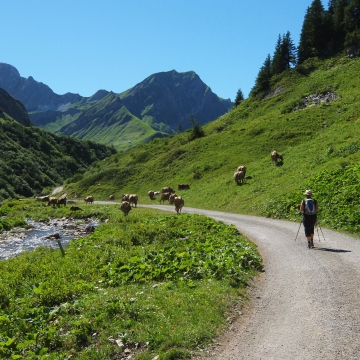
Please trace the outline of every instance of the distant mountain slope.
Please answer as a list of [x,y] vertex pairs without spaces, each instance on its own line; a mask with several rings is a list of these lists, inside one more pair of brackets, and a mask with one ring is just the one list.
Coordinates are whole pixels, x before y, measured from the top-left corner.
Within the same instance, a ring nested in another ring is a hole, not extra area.
[[[233,106],[230,99],[222,99],[212,92],[209,86],[203,83],[199,76],[193,71],[179,73],[174,70],[151,75],[143,81],[124,92],[117,94],[104,90],[100,90],[90,97],[83,97],[77,94],[68,93],[64,95],[57,95],[48,86],[36,81],[31,77],[27,79],[21,77],[17,69],[8,64],[0,63],[0,85],[24,104],[33,123],[54,132],[96,141],[105,144],[111,144],[121,151],[143,142],[145,143],[156,137],[162,137],[179,132],[179,129],[186,130],[191,126],[190,118],[191,114],[199,124],[206,124],[224,114]],[[124,121],[130,123],[124,127]]]
[[132,88],[120,94],[120,97],[129,111],[139,118],[149,122],[155,128],[161,131],[161,126],[166,125],[175,131],[180,124],[183,129],[187,129],[191,126],[190,119],[191,114],[201,125],[214,120],[228,111],[232,105],[231,101],[221,99],[215,94],[211,90],[200,78],[196,73],[192,71],[181,73],[172,70],[172,71],[153,74]]
[[0,87],[0,117],[4,119],[7,115],[21,124],[21,125],[28,126],[32,125],[31,121],[25,108],[21,102],[13,97],[6,91]]
[[55,94],[50,88],[50,87],[40,82],[35,81],[31,76],[27,78],[21,77],[19,72],[14,66],[0,62],[0,86],[9,92],[14,97],[22,102],[28,112],[35,111],[58,110],[60,107],[82,98],[79,94],[67,93],[63,95]]

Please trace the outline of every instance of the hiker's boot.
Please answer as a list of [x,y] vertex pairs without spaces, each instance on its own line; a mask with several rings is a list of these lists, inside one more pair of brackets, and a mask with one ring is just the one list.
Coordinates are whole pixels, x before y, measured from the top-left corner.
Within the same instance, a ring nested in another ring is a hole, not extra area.
[[312,240],[311,238],[310,243],[311,248],[314,248],[313,238]]
[[308,248],[311,249],[311,241],[308,241]]

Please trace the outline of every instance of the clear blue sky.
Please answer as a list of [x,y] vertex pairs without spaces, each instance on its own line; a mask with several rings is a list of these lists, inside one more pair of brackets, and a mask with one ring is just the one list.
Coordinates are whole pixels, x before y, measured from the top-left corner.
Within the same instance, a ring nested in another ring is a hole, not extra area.
[[[261,0],[255,1],[233,0],[43,0],[0,0],[1,18],[0,61],[15,66],[23,77],[33,76],[34,79],[48,85],[57,95],[69,92],[78,93],[83,96],[92,96],[99,88],[118,93],[128,89],[154,73],[173,70],[184,72],[192,70],[220,97],[234,99],[240,87],[246,97],[253,86],[259,70],[268,54],[273,54],[278,36],[290,31],[293,41],[297,47],[306,9],[311,5],[312,0]],[[327,9],[327,0],[323,0],[323,5]]]

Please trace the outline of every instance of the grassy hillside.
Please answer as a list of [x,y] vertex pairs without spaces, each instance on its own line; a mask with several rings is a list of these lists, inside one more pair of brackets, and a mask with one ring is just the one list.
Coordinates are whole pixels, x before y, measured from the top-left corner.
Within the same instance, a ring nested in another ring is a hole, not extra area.
[[[147,190],[158,190],[168,185],[176,188],[178,183],[190,183],[191,190],[181,193],[185,200],[185,205],[243,213],[280,217],[298,218],[297,206],[305,189],[313,183],[314,179],[325,171],[337,170],[344,171],[360,161],[359,140],[360,103],[358,99],[360,60],[340,56],[324,61],[311,59],[298,68],[290,70],[273,79],[272,89],[279,93],[264,100],[250,98],[242,102],[236,109],[203,127],[207,136],[189,142],[189,132],[163,139],[156,139],[149,144],[140,146],[125,153],[115,155],[100,163],[95,163],[77,184],[69,184],[69,191],[93,194],[96,199],[106,199],[109,194],[136,193],[140,196],[140,203],[148,203]],[[316,105],[310,101],[305,108],[307,96],[314,94],[325,94],[329,92],[338,99]],[[233,175],[238,165],[247,165],[247,182],[241,186],[234,185]],[[284,166],[272,166],[269,154],[275,149],[284,155]],[[321,194],[316,188],[320,206],[327,207],[321,201],[331,197],[331,193]],[[287,206],[284,212],[281,207],[285,200]],[[281,206],[275,203],[281,199]],[[286,199],[292,199],[289,206]]]
[[65,136],[59,136],[34,126],[26,127],[7,117],[6,120],[0,117],[0,150],[1,154],[0,163],[0,201],[12,197],[30,197],[37,193],[41,192],[46,188],[50,189],[55,186],[62,184],[65,179],[69,178],[78,173],[84,172],[89,165],[95,161],[103,159],[116,152],[113,148],[87,141],[83,141]]

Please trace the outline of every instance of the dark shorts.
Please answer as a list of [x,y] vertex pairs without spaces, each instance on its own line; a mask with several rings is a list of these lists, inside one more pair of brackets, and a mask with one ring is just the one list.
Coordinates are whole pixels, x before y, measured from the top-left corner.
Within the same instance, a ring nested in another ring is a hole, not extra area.
[[317,218],[316,215],[304,215],[303,218],[303,222],[305,234],[306,237],[311,236],[313,233],[314,235],[314,230]]

